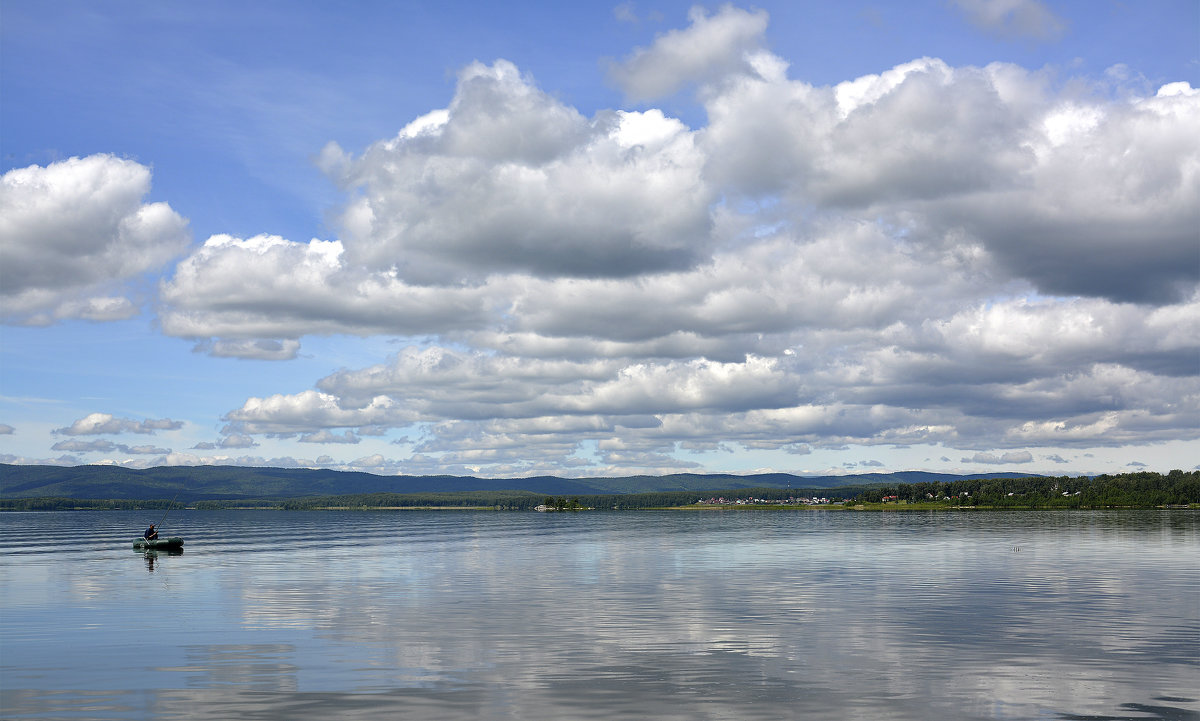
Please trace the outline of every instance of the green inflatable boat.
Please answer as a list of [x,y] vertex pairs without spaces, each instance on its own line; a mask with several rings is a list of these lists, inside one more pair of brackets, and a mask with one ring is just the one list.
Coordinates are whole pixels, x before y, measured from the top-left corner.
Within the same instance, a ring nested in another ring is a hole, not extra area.
[[169,550],[181,550],[185,541],[180,537],[169,537],[150,540],[142,539],[136,539],[133,543],[134,550],[156,550],[160,549]]

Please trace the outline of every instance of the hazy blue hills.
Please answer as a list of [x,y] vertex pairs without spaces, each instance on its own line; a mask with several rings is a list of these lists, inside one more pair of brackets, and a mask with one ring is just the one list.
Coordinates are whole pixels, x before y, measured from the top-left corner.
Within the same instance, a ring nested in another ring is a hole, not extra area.
[[83,499],[170,499],[177,496],[179,501],[255,499],[288,499],[349,494],[490,491],[526,491],[551,495],[631,494],[670,491],[707,491],[764,488],[822,489],[918,482],[949,482],[969,479],[1030,477],[1031,473],[1006,473],[959,475],[922,472],[876,473],[814,477],[777,473],[745,475],[717,474],[675,474],[659,476],[646,475],[599,478],[569,478],[542,476],[512,479],[492,479],[467,476],[383,476],[366,473],[313,469],[292,469],[227,466],[157,467],[143,470],[97,465],[67,467],[0,464],[0,498],[11,499],[53,497]]

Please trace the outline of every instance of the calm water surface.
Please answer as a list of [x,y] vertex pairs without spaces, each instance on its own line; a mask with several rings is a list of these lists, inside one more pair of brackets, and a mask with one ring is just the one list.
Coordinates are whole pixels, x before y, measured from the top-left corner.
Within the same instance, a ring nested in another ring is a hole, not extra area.
[[124,512],[0,513],[0,715],[5,718],[188,719],[613,719],[1200,719],[1200,513],[1185,511],[949,513],[731,512],[229,512],[183,511],[169,515],[164,533],[187,538],[183,555],[134,553],[131,542],[158,514]]

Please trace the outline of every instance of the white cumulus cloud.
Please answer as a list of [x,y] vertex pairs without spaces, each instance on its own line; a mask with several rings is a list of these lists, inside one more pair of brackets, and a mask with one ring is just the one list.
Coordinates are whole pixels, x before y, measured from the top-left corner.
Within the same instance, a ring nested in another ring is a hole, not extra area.
[[126,296],[112,294],[124,291],[124,283],[161,267],[183,251],[189,240],[186,221],[163,202],[143,203],[150,189],[150,169],[135,162],[110,155],[96,155],[10,170],[0,180],[0,292],[6,322],[47,323],[67,317],[101,321],[127,318],[137,312],[136,304]]
[[129,433],[154,435],[158,430],[177,430],[183,427],[183,422],[169,419],[147,419],[139,421],[133,419],[116,417],[111,414],[97,412],[88,415],[73,422],[70,426],[57,429],[52,432],[58,434],[72,436]]
[[749,11],[726,5],[711,17],[703,8],[696,6],[689,13],[690,27],[671,31],[659,36],[650,48],[640,48],[624,61],[609,69],[612,78],[632,100],[648,100],[671,94],[687,84],[706,82],[733,72],[749,71],[752,67],[749,55],[761,47],[768,22],[765,11]]
[[1002,464],[1008,464],[1027,463],[1032,462],[1033,458],[1032,454],[1027,451],[1010,451],[997,455],[992,453],[982,452],[974,454],[973,456],[961,459],[963,463],[971,463],[995,465]]
[[463,71],[448,111],[367,149],[361,157],[343,159],[340,181],[355,192],[341,217],[346,261],[417,284],[455,284],[465,280],[479,281],[494,273],[517,272],[541,276],[620,277],[690,266],[702,261],[710,244],[710,205],[716,197],[701,177],[704,159],[689,128],[659,112],[606,111],[588,119],[537,88],[510,63],[500,60],[490,66],[474,64]]

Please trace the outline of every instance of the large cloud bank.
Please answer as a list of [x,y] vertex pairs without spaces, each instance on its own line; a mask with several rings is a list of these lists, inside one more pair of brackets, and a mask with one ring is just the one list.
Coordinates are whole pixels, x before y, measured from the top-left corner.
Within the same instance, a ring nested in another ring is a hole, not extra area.
[[[256,434],[343,445],[394,428],[413,428],[412,456],[399,462],[369,457],[362,465],[410,472],[591,473],[688,468],[678,453],[743,448],[803,453],[850,444],[944,444],[991,465],[1035,460],[1027,449],[1106,446],[1198,438],[1200,429],[1200,92],[1181,82],[1147,92],[1003,64],[960,68],[926,57],[830,87],[792,78],[785,60],[765,49],[766,14],[727,7],[712,15],[694,10],[689,24],[612,66],[611,77],[637,102],[691,87],[707,113],[707,125],[694,129],[656,109],[603,111],[586,118],[504,60],[464,68],[452,99],[356,156],[331,143],[320,153],[321,166],[346,193],[336,241],[214,236],[191,253],[161,285],[162,329],[216,355],[287,359],[313,334],[394,335],[409,345],[377,365],[337,372],[291,394],[250,399],[227,414],[225,433],[247,445]],[[132,181],[106,231],[120,259],[152,237],[159,252],[174,248],[166,209],[136,205],[144,187]],[[1022,14],[976,19],[1042,36],[1055,28],[1038,3],[1018,3]],[[40,288],[78,288],[97,279],[63,260]],[[112,262],[125,275],[151,264]]]
[[0,293],[5,321],[33,324],[44,324],[68,318],[111,320],[129,317],[138,311],[135,302],[129,298],[126,283],[159,268],[185,250],[189,237],[184,219],[163,202],[142,203],[150,188],[150,169],[135,162],[108,155],[97,155],[8,171],[0,180]]

